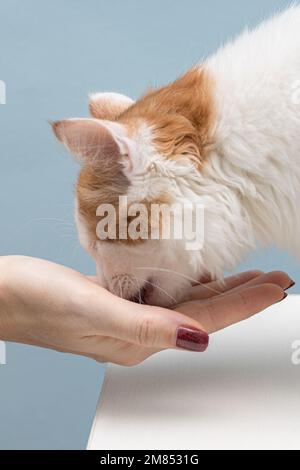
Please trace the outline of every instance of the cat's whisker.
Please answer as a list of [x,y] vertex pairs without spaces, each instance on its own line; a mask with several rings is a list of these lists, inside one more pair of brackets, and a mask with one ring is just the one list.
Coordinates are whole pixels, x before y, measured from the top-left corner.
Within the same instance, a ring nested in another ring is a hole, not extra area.
[[176,274],[176,275],[192,282],[207,289],[216,294],[222,294],[223,292],[215,289],[205,283],[203,283],[198,280],[192,278],[176,271],[170,270],[171,269],[152,267],[136,267],[136,269],[153,270],[169,273]]
[[139,281],[138,283],[139,279],[134,275],[133,274],[134,279],[135,279],[138,291],[139,299],[139,304],[143,304],[144,302],[142,300],[141,295],[141,291],[139,285]]
[[47,217],[43,217],[41,218],[34,218],[27,221],[27,223],[36,222],[56,222],[64,224],[70,226],[74,227],[74,224],[71,222],[67,222],[67,220],[63,218]]
[[122,300],[123,298],[123,292],[122,285],[119,277],[118,279],[119,286],[120,292],[120,296]]
[[59,223],[59,228],[64,227],[68,228],[69,230],[70,228],[74,229],[74,224],[63,219],[57,218],[33,218],[24,222],[19,229],[21,231],[25,230],[29,225],[30,227],[32,223],[33,224],[40,222],[55,222]]

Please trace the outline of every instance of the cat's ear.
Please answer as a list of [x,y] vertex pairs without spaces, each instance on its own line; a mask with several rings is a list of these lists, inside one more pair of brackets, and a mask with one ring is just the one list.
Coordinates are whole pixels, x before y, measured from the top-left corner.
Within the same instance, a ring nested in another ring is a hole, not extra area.
[[111,120],[115,120],[119,116],[127,109],[134,104],[133,100],[124,95],[116,93],[108,93],[97,93],[89,95],[89,109],[92,116],[98,119]]
[[55,134],[58,139],[76,158],[79,163],[83,164],[98,165],[102,162],[123,157],[123,162],[128,162],[129,158],[129,140],[126,135],[125,127],[117,123],[102,121],[95,119],[83,119],[71,119],[53,122],[52,127]]

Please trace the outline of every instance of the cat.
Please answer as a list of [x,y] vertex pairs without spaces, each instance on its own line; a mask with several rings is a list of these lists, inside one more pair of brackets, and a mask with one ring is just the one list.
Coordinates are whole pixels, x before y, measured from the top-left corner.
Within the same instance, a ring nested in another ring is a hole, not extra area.
[[[117,93],[97,93],[90,96],[89,108],[92,118],[63,120],[52,123],[55,135],[77,158],[82,165],[76,189],[76,218],[80,241],[96,262],[99,281],[112,292],[126,299],[161,306],[171,306],[186,299],[192,284],[204,274],[219,278],[225,270],[232,270],[258,243],[264,246],[274,244],[299,256],[300,252],[300,34],[300,6],[294,6],[264,22],[254,30],[248,30],[173,82],[164,87],[148,90],[137,102]],[[129,239],[101,240],[97,237],[97,208],[102,204],[111,204],[119,212],[119,195],[127,197],[129,204],[142,203],[148,206],[155,203],[198,203],[204,206],[204,245],[196,251],[187,250],[182,240]]]

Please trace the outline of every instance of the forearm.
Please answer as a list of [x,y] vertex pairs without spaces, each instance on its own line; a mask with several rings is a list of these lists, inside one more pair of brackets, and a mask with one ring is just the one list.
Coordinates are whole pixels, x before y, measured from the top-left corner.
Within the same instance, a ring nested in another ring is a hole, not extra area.
[[17,275],[28,258],[20,256],[2,256],[0,259],[0,340],[30,344],[35,344],[32,340],[32,336],[34,320],[34,311],[28,307],[26,299],[31,297],[29,290],[20,281],[20,276]]
[[6,257],[0,257],[0,340],[10,341],[13,336],[13,332],[15,329],[15,316],[11,310],[9,303],[9,289],[7,279],[5,275],[6,262]]

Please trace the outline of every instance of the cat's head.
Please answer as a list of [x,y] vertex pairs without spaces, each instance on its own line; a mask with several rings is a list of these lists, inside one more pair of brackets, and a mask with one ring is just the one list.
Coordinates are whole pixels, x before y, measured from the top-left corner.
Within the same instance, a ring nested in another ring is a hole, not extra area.
[[[52,125],[57,138],[74,154],[82,166],[76,189],[76,217],[80,241],[95,260],[100,281],[112,292],[125,298],[157,305],[171,305],[184,299],[192,283],[207,271],[202,249],[188,249],[185,236],[176,237],[172,231],[169,238],[162,234],[164,223],[162,212],[156,212],[158,207],[173,207],[196,202],[193,186],[196,178],[200,175],[211,141],[211,133],[214,111],[211,96],[211,82],[200,69],[194,69],[167,87],[149,91],[135,103],[125,96],[113,93],[98,93],[90,97],[91,119],[70,119],[56,122]],[[146,208],[146,212],[139,211],[141,205]],[[172,211],[171,225],[175,223]]]

